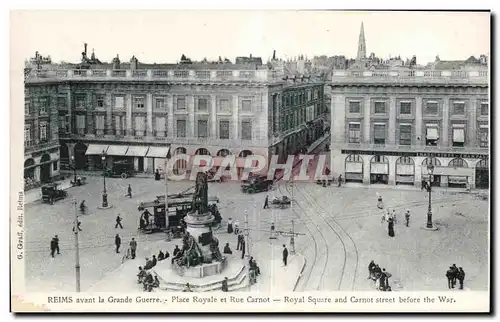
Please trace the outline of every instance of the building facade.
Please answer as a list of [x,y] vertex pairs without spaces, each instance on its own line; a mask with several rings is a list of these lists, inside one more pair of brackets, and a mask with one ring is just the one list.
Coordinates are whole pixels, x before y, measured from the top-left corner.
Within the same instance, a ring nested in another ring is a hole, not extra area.
[[[235,155],[238,168],[243,166],[245,157],[252,154],[264,155],[267,159],[273,152],[285,155],[297,152],[321,135],[325,117],[323,93],[324,82],[316,83],[307,78],[288,78],[264,66],[250,69],[245,65],[228,64],[222,65],[198,64],[176,65],[161,69],[143,69],[134,56],[127,68],[114,62],[113,66],[96,65],[86,69],[48,68],[32,70],[25,83],[26,90],[36,96],[30,97],[36,102],[44,101],[42,95],[50,96],[50,122],[53,132],[53,148],[57,150],[57,159],[65,165],[73,164],[77,169],[93,170],[102,168],[101,153],[106,152],[108,162],[122,160],[134,163],[135,170],[141,172],[152,172],[164,165],[164,159],[178,153],[193,155],[197,154],[214,156],[216,163],[228,154]],[[174,166],[174,170],[187,167],[186,162],[180,160]]]
[[[427,164],[435,165],[433,185],[447,187],[489,188],[489,89],[488,66],[482,63],[467,65],[462,63],[459,68],[449,69],[419,67],[415,66],[382,69],[358,68],[342,71],[333,71],[329,85],[331,89],[331,115],[332,119],[331,162],[334,173],[343,175],[345,180],[370,184],[378,183],[392,185],[404,184],[420,186],[421,182],[428,179]],[[362,53],[357,55],[363,59],[365,50],[363,37],[363,44],[359,46]]]
[[25,185],[29,187],[40,182],[47,182],[59,175],[60,165],[60,148],[58,132],[57,98],[58,88],[57,84],[47,84],[46,86],[25,88],[25,114],[24,137],[24,171]]

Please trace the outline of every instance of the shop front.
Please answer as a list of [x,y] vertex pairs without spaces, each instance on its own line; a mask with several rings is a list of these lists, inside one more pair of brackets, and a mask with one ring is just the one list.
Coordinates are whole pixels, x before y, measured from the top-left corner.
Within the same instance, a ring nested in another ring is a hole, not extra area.
[[483,159],[477,163],[475,170],[476,177],[476,181],[475,185],[477,189],[488,189],[489,187],[489,160],[487,159]]
[[389,176],[389,163],[388,159],[384,156],[380,155],[375,155],[370,161],[370,184],[388,184]]
[[414,160],[410,157],[400,157],[396,162],[396,175],[395,180],[396,185],[414,185],[415,181],[415,165]]
[[350,155],[346,157],[345,162],[345,173],[344,177],[345,182],[357,182],[362,183],[363,181],[363,159],[358,155]]

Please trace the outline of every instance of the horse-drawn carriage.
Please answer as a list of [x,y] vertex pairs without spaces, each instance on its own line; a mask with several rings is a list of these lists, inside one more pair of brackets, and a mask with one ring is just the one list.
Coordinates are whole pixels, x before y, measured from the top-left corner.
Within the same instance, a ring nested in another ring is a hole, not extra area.
[[292,201],[289,197],[285,196],[280,196],[282,197],[273,197],[271,200],[271,205],[275,207],[283,209],[288,207],[290,206]]

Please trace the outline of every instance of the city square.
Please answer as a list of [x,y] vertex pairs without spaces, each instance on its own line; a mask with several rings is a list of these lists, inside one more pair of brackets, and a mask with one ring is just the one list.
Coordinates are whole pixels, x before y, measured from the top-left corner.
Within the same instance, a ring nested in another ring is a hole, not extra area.
[[[241,193],[239,182],[210,183],[209,194],[220,197],[220,210],[223,217],[222,227],[215,233],[222,242],[229,242],[234,252],[237,238],[227,234],[225,227],[230,216],[243,229],[247,210],[251,241],[256,251],[251,253],[260,265],[280,258],[278,251],[274,253],[266,245],[290,245],[290,238],[281,236],[270,241],[270,226],[274,221],[277,231],[290,232],[294,219],[294,230],[305,235],[295,237],[296,252],[306,257],[306,265],[295,289],[304,291],[351,290],[374,290],[373,282],[367,280],[367,264],[373,259],[392,273],[394,286],[399,285],[400,290],[443,290],[447,289],[444,273],[452,263],[466,267],[468,274],[467,289],[484,290],[487,286],[488,251],[488,202],[472,194],[434,191],[433,204],[434,221],[440,230],[433,232],[424,230],[427,207],[427,193],[413,189],[383,189],[356,187],[325,187],[310,183],[279,183],[268,195],[293,195],[293,205],[286,209],[262,209],[266,193],[248,195]],[[89,214],[80,216],[82,230],[79,234],[82,278],[82,291],[106,278],[122,265],[123,254],[132,236],[138,241],[138,258],[132,261],[134,273],[145,258],[157,253],[160,249],[172,252],[173,245],[180,244],[181,240],[166,242],[164,233],[146,235],[138,231],[139,212],[137,208],[140,201],[151,200],[164,192],[163,181],[156,181],[151,178],[107,179],[109,202],[114,206],[106,210],[99,209],[102,181],[101,177],[89,177],[87,185],[68,189],[69,197],[52,205],[43,204],[39,201],[26,205],[26,221],[27,243],[26,267],[27,289],[33,291],[74,290],[75,245],[72,230],[74,219],[73,199],[86,200]],[[386,207],[396,210],[400,218],[396,230],[396,237],[392,239],[387,236],[386,225],[381,223],[381,212],[376,206],[376,192],[384,196]],[[48,243],[56,233],[60,239],[61,255],[51,258]],[[183,191],[194,183],[189,181],[173,181],[168,188],[173,193]],[[121,254],[115,254],[113,239],[117,232],[122,236],[124,246]],[[409,227],[403,226],[403,211],[411,210],[411,221]],[[123,219],[123,229],[115,229],[115,218],[118,213]],[[133,198],[125,198],[128,183],[133,187]],[[135,284],[135,273],[124,278]],[[262,285],[270,278],[262,276]],[[471,248],[477,250],[473,252],[463,251]]]

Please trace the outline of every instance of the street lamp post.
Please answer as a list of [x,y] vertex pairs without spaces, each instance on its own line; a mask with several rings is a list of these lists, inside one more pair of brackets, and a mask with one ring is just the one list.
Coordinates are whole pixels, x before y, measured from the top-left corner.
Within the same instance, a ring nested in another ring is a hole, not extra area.
[[106,179],[105,181],[106,175],[106,159],[107,155],[105,151],[103,149],[101,157],[103,166],[103,184],[102,203],[102,208],[109,208],[107,196],[106,185]]
[[72,154],[71,159],[72,162],[71,163],[73,168],[74,176],[73,184],[76,185],[77,178],[76,169],[76,162],[74,157]]
[[79,243],[78,234],[79,230],[78,225],[78,220],[77,203],[76,199],[73,199],[74,210],[75,218],[74,227],[73,227],[75,239],[75,268],[76,288],[76,292],[80,292],[80,264],[79,247]]
[[428,205],[427,220],[426,229],[429,230],[438,230],[433,226],[432,215],[432,185],[433,179],[434,165],[430,164],[427,167],[429,177],[428,184],[428,198],[429,200]]

